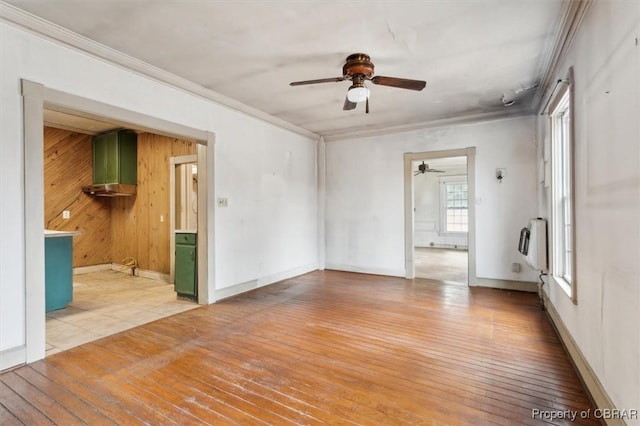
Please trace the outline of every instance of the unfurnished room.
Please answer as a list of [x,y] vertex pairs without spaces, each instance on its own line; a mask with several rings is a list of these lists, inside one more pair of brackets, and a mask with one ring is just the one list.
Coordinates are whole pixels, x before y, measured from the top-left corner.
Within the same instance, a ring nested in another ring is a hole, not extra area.
[[0,425],[80,424],[461,425],[495,424],[640,425],[640,33],[640,0],[284,1],[145,1],[0,0]]

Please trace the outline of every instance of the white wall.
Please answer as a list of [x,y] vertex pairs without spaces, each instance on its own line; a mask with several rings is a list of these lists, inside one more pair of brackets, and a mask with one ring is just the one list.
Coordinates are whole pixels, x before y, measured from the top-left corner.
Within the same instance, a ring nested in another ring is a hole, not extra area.
[[443,245],[452,246],[456,245],[461,246],[465,246],[469,243],[466,235],[442,234],[441,229],[441,178],[448,176],[466,176],[467,172],[465,167],[448,167],[440,165],[434,165],[429,161],[430,168],[441,170],[445,173],[429,173],[419,174],[413,177],[414,187],[414,247],[430,247],[432,243],[436,246]]
[[[537,281],[537,275],[525,266],[520,274],[511,272],[511,262],[524,263],[516,248],[520,229],[536,214],[535,117],[513,119],[412,131],[398,134],[328,142],[326,150],[327,162],[326,267],[330,269],[353,270],[390,275],[405,276],[404,248],[403,153],[432,151],[472,147],[476,147],[476,186],[477,276],[484,278],[529,281]],[[507,168],[506,177],[501,184],[495,178],[495,168]]]
[[[595,1],[589,10],[576,36],[569,55],[563,61],[554,79],[565,78],[569,67],[573,65],[575,74],[575,160],[577,288],[578,304],[574,305],[554,280],[544,289],[588,362],[618,409],[640,409],[640,117],[640,48],[637,41],[640,36],[640,2],[615,2]],[[538,184],[540,214],[549,218],[550,191]],[[544,142],[548,141],[547,118],[540,117],[538,125],[539,131],[538,157],[541,162]],[[636,419],[627,423],[638,425],[640,421]]]
[[[9,368],[7,352],[25,344],[25,269],[28,265],[28,258],[24,252],[24,222],[22,104],[19,79],[28,79],[54,89],[195,128],[216,133],[216,143],[208,151],[214,172],[209,174],[209,188],[215,188],[217,196],[229,197],[229,208],[216,208],[215,227],[209,223],[210,265],[215,264],[215,277],[211,273],[208,280],[215,281],[216,291],[249,281],[262,284],[317,268],[317,226],[316,141],[277,127],[160,83],[5,24],[1,22],[0,29],[0,240],[0,369]],[[215,200],[212,194],[209,198],[210,212],[215,208]],[[226,295],[242,288],[227,290]]]

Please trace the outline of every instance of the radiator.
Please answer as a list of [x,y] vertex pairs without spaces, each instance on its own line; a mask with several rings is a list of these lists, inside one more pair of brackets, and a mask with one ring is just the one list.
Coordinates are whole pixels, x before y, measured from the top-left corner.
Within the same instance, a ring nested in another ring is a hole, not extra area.
[[519,239],[518,250],[525,258],[527,264],[536,271],[546,272],[548,268],[547,251],[548,251],[547,236],[547,221],[541,218],[537,218],[529,220],[529,225],[521,230]]

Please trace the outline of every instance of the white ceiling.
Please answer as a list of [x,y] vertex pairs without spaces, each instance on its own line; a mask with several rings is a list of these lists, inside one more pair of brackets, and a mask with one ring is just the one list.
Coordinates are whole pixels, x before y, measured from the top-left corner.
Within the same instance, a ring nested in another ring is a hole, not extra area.
[[[361,132],[408,128],[469,117],[489,117],[515,115],[531,111],[536,89],[521,91],[539,83],[544,76],[561,23],[565,0],[360,1],[356,2],[313,1],[223,1],[113,0],[91,1],[69,0],[9,0],[8,3],[105,45],[235,100],[318,134],[333,138]],[[369,53],[379,75],[425,80],[428,86],[421,92],[371,85],[370,114],[366,115],[362,104],[352,111],[343,111],[342,106],[349,82],[290,87],[291,81],[341,76],[344,58],[354,52]],[[515,104],[506,108],[500,99],[503,94]]]

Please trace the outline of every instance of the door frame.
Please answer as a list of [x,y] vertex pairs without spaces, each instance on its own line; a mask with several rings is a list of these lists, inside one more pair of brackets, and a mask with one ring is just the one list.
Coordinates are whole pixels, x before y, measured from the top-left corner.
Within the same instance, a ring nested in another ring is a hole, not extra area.
[[214,198],[214,186],[208,187],[208,168],[213,169],[215,136],[212,132],[188,127],[183,125],[53,89],[39,83],[23,79],[20,84],[23,98],[24,194],[24,220],[25,264],[25,342],[23,355],[26,364],[45,358],[46,318],[45,309],[44,266],[44,169],[43,110],[48,109],[94,119],[102,119],[123,127],[196,142],[199,176],[202,182],[198,187],[198,211],[203,213],[198,216],[198,264],[198,304],[214,303],[215,294],[213,245],[209,249],[208,238],[208,223],[215,223],[214,210],[208,211],[208,195]]
[[[176,170],[176,166],[183,164],[197,164],[197,155],[187,155],[183,156],[170,157],[169,171],[170,181],[170,206],[169,210],[170,230],[170,267],[169,282],[173,284],[175,280],[175,237],[176,211],[175,207],[176,197],[175,190],[176,192],[176,180],[175,176]],[[199,192],[199,184],[198,186],[198,194]],[[199,221],[199,215],[198,213],[198,223]]]
[[468,245],[468,286],[477,286],[476,265],[476,243],[475,220],[475,146],[466,148],[436,151],[430,151],[404,154],[404,204],[405,226],[405,278],[414,280],[415,276],[414,217],[414,195],[413,162],[438,158],[457,157],[467,157],[467,165],[468,202],[469,214]]

